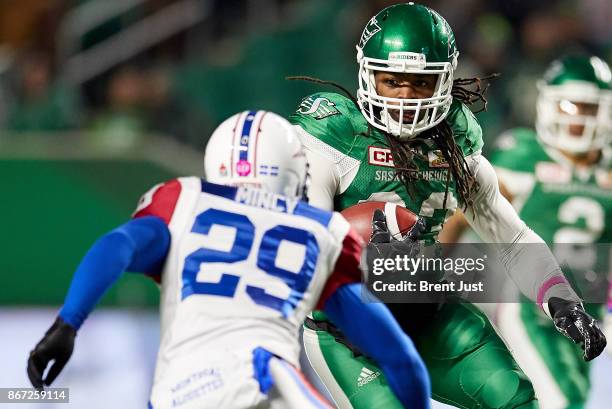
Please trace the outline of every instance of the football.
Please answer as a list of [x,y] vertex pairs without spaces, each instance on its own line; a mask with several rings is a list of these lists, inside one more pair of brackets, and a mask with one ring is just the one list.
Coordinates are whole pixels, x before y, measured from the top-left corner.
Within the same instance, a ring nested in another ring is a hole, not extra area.
[[379,209],[383,210],[386,216],[387,224],[390,232],[394,238],[401,240],[405,234],[412,228],[418,219],[418,216],[404,207],[390,202],[373,201],[363,202],[345,209],[341,213],[366,243],[370,240],[372,217],[375,210]]

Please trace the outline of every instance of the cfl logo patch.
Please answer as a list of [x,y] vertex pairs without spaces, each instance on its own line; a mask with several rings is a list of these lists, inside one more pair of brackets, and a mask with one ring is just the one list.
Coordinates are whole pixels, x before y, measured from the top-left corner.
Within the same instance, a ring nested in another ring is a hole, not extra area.
[[388,167],[394,167],[394,164],[390,148],[388,149],[372,146],[368,146],[368,163],[371,165],[381,166]]

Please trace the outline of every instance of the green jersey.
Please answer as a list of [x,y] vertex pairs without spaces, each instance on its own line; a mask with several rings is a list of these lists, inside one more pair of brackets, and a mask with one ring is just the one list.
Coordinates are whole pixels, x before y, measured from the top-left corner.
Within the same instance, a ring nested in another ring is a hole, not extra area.
[[597,164],[587,169],[579,169],[573,166],[555,150],[547,149],[537,141],[535,131],[520,128],[509,131],[500,138],[499,149],[490,157],[500,181],[513,197],[513,204],[526,224],[548,243],[612,243],[612,174],[609,161],[605,157]]
[[[415,181],[410,193],[396,176],[393,158],[385,135],[372,127],[368,128],[366,119],[350,99],[334,93],[318,93],[306,98],[290,118],[306,148],[313,182],[309,190],[310,201],[314,206],[341,210],[364,200],[395,202],[422,216],[427,224],[426,240],[433,241],[445,220],[457,206],[455,182],[451,179],[446,204],[444,200],[449,167],[431,140],[415,141],[416,153],[412,159],[416,168]],[[393,314],[403,328],[415,328],[410,334],[432,377],[432,397],[442,402],[465,408],[519,407],[528,409],[536,406],[532,387],[526,377],[521,373],[501,340],[481,312],[471,305],[447,303],[432,315],[427,304],[390,304]],[[314,312],[313,328],[304,329],[304,343],[310,362],[318,373],[330,374],[334,382],[329,382],[328,375],[323,379],[336,401],[355,408],[398,408],[403,406],[394,397],[386,380],[375,363],[362,356],[358,357],[324,327],[318,328],[315,323],[327,320],[323,314]],[[476,158],[483,145],[481,129],[470,110],[458,101],[454,101],[446,118],[453,131],[456,143],[466,157],[472,155]],[[364,370],[378,375],[365,383],[359,383]],[[465,375],[473,373],[485,374],[480,377]],[[494,171],[487,162],[489,172],[494,176]],[[512,385],[511,391],[506,387],[509,381]],[[503,385],[498,381],[503,373]]]
[[[390,148],[385,135],[377,129],[370,127],[358,107],[347,97],[334,93],[317,93],[305,98],[297,110],[289,119],[298,129],[302,141],[308,150],[334,164],[336,186],[328,193],[333,196],[333,209],[342,210],[361,201],[385,201],[400,204],[423,217],[427,225],[427,232],[423,238],[432,242],[440,231],[443,221],[453,213],[458,204],[455,184],[451,176],[448,164],[432,140],[418,140],[414,145],[415,184],[411,195],[396,174]],[[454,133],[455,141],[465,156],[479,152],[483,144],[481,128],[470,110],[458,101],[454,101],[446,119]],[[450,180],[447,200],[444,204],[447,176]],[[310,156],[311,167],[318,166]],[[326,207],[315,201],[314,205]],[[310,168],[312,172],[322,171]]]
[[519,128],[509,131],[500,138],[499,149],[491,158],[500,182],[512,197],[512,203],[525,223],[553,248],[566,276],[580,295],[590,299],[583,291],[583,284],[592,289],[594,283],[590,283],[586,271],[598,271],[601,275],[598,282],[605,283],[605,273],[608,269],[609,263],[608,251],[600,247],[584,246],[575,247],[559,243],[592,244],[612,242],[612,175],[609,162],[605,156],[595,165],[585,169],[575,167],[557,151],[543,146],[538,141],[533,130]]

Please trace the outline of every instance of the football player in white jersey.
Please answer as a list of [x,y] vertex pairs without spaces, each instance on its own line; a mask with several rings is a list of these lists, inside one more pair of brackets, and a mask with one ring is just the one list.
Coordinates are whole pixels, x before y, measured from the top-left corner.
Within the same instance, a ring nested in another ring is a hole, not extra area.
[[[161,339],[149,408],[317,408],[329,406],[300,375],[298,359],[298,330],[307,313],[315,307],[325,311],[354,345],[378,362],[398,399],[409,408],[429,407],[429,380],[426,370],[411,341],[402,331],[382,303],[361,303],[360,264],[362,241],[341,215],[313,207],[301,199],[306,198],[308,165],[295,131],[287,121],[268,111],[245,111],[230,118],[220,125],[209,140],[205,156],[206,182],[197,177],[180,178],[155,186],[143,196],[131,220],[99,239],[84,257],[74,276],[64,304],[55,322],[31,353],[28,363],[28,374],[34,387],[39,388],[52,383],[71,355],[77,330],[105,292],[125,271],[140,272],[155,278],[161,285]],[[46,366],[55,359],[44,380]]]

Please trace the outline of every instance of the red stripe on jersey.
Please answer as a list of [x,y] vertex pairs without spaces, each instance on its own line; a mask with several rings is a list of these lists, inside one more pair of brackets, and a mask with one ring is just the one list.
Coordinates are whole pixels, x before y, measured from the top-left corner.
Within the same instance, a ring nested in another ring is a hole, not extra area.
[[327,281],[319,299],[316,309],[322,309],[328,298],[340,287],[344,285],[361,281],[361,277],[360,260],[364,244],[360,236],[351,227],[343,241],[343,246],[335,265],[334,270]]
[[[175,179],[159,185],[153,188],[142,196],[135,212],[131,218],[137,218],[147,216],[156,216],[160,218],[167,224],[169,224],[177,204],[181,191],[182,187],[179,180]],[[157,283],[161,284],[161,274],[146,274]]]
[[316,389],[314,387],[310,382],[299,369],[295,367],[287,362],[283,361],[283,364],[287,366],[291,370],[295,373],[302,383],[316,400],[318,400],[321,405],[326,409],[332,409],[333,407],[321,393]]
[[141,201],[151,201],[142,208],[139,208],[133,216],[133,218],[148,216],[156,216],[162,219],[167,224],[169,224],[175,209],[182,188],[180,183],[176,178],[159,186],[152,192],[152,197],[149,198],[150,192],[144,195]]

